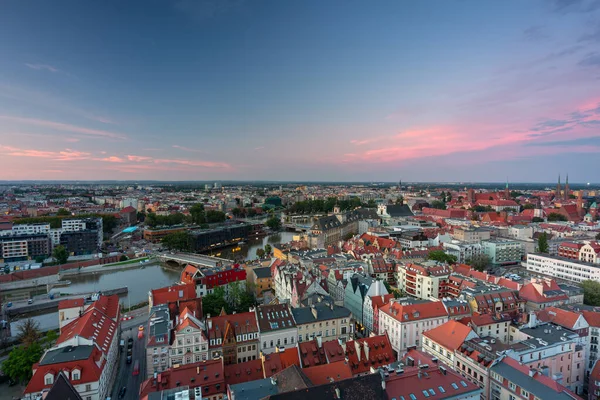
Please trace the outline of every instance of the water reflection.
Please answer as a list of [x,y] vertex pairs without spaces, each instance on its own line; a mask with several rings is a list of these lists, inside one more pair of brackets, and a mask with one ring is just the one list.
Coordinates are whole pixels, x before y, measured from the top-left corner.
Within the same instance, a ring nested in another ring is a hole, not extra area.
[[215,250],[208,253],[207,254],[234,260],[238,261],[242,261],[250,259],[256,259],[256,249],[263,248],[267,244],[273,245],[274,244],[285,243],[291,241],[296,233],[290,232],[280,232],[262,238],[251,240],[243,244],[226,248]]
[[180,271],[164,267],[157,264],[149,264],[144,267],[84,276],[69,276],[68,278],[71,282],[70,286],[56,288],[51,291],[52,294],[57,292],[70,294],[87,293],[91,292],[118,288],[127,286],[129,290],[129,298],[126,296],[121,297],[121,303],[125,305],[129,302],[133,305],[147,300],[149,291],[153,289],[164,287],[179,281]]

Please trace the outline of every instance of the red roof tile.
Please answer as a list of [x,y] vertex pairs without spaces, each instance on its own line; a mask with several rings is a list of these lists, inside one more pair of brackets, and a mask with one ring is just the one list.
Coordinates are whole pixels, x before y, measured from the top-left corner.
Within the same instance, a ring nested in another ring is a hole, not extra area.
[[338,361],[333,363],[305,368],[301,370],[310,380],[315,385],[320,385],[351,378],[353,375],[350,365],[345,361]]
[[82,298],[78,298],[76,299],[68,299],[62,300],[59,302],[58,309],[61,310],[71,308],[79,307],[83,307],[86,301]]
[[450,350],[454,350],[461,346],[462,344],[473,332],[471,328],[455,320],[449,320],[449,321],[431,330],[425,332],[422,334],[436,343]]

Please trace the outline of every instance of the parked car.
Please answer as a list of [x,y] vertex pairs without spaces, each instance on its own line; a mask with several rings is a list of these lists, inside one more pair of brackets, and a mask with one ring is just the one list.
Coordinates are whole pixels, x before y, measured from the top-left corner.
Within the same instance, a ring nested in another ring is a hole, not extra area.
[[124,385],[119,392],[119,399],[122,399],[125,395],[127,389]]
[[132,356],[130,355],[128,355],[126,361],[127,364],[131,364],[132,360]]
[[28,304],[33,304],[33,299],[28,299]]

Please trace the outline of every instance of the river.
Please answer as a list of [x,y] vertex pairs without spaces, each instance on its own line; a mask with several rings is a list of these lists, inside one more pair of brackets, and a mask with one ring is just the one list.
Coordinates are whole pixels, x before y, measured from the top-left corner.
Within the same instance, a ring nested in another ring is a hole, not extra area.
[[234,247],[234,246],[221,249],[217,249],[206,253],[206,254],[234,260],[238,261],[242,261],[250,259],[256,259],[256,249],[263,248],[267,244],[272,245],[282,243],[286,243],[292,240],[294,235],[298,235],[298,233],[282,231],[278,233],[256,239],[250,240],[243,244]]

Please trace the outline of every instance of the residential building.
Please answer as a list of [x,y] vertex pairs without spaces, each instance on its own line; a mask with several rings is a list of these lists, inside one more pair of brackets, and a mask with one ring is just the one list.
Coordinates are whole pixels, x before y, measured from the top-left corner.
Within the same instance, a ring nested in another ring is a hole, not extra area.
[[461,228],[455,228],[453,232],[452,237],[460,242],[471,243],[478,243],[484,240],[489,240],[491,232],[488,228],[473,228],[463,227]]
[[61,331],[63,327],[81,316],[86,308],[85,300],[82,298],[75,299],[71,299],[61,300],[58,305],[59,315],[59,328]]
[[508,357],[504,357],[497,363],[490,368],[490,400],[497,400],[511,399],[536,400],[554,399],[558,400],[576,400],[581,398],[547,375],[546,375],[538,369],[532,368]]
[[395,351],[400,352],[409,347],[415,346],[419,348],[422,344],[422,333],[443,324],[448,321],[448,314],[442,302],[438,301],[425,301],[406,298],[392,300],[387,304],[381,307],[379,311],[379,332],[388,334],[392,347]]
[[294,317],[288,304],[276,304],[272,305],[262,305],[257,307],[255,311],[260,337],[261,346],[260,351],[264,354],[269,354],[275,352],[277,348],[286,348],[289,346],[295,346],[298,335],[298,331]]
[[526,269],[530,271],[541,274],[575,282],[580,282],[586,280],[593,280],[600,281],[600,269],[597,264],[592,264],[560,257],[537,253],[527,255]]
[[492,338],[474,338],[464,342],[454,353],[455,362],[453,366],[454,370],[471,383],[475,384],[482,390],[481,399],[485,400],[489,399],[489,369],[495,363],[499,356],[505,350],[506,346]]
[[52,252],[51,242],[47,234],[43,234],[25,234],[5,236],[0,236],[0,259],[4,259],[5,262],[20,261],[31,259],[38,257],[48,257]]
[[598,345],[600,342],[600,312],[595,311],[591,310],[583,310],[581,312],[589,326],[589,340],[588,363],[588,371],[593,368],[595,364],[598,359],[598,354],[599,350]]
[[438,359],[439,361],[448,366],[453,367],[455,363],[454,356],[455,351],[467,340],[478,337],[476,333],[469,327],[455,320],[450,320],[445,323],[423,333],[423,351]]
[[567,294],[557,285],[556,281],[549,279],[536,279],[523,286],[519,291],[519,296],[521,300],[526,301],[525,307],[527,311],[543,309],[547,307],[558,306],[568,303],[569,298]]
[[515,264],[520,262],[524,254],[524,248],[522,243],[518,241],[505,239],[489,239],[481,242],[482,248],[482,253],[488,256],[491,264],[496,265]]
[[298,330],[298,342],[308,341],[318,337],[325,341],[341,338],[345,340],[351,339],[353,334],[350,311],[344,307],[338,306],[330,302],[319,302],[308,307],[292,308],[291,311]]
[[489,337],[494,338],[504,343],[509,343],[510,334],[509,327],[512,321],[512,318],[510,314],[497,312],[493,314],[485,313],[484,314],[478,313],[474,313],[470,319],[469,325],[479,337]]
[[579,259],[580,261],[592,264],[600,264],[600,242],[588,242],[581,247],[579,254]]
[[387,366],[395,361],[395,357],[394,352],[387,334],[383,334],[349,341],[345,342],[341,340],[328,341],[323,343],[324,355],[329,364],[347,360],[352,370],[353,375],[356,376],[375,373],[378,368]]
[[[196,316],[196,312],[185,307],[175,319],[175,325],[173,331],[173,341],[171,345],[170,363],[169,366],[189,364],[209,360],[209,341],[205,333],[205,326],[204,322],[200,320],[200,316]],[[228,365],[230,360],[226,360]]]
[[252,400],[268,398],[271,399],[274,395],[282,393],[288,394],[290,392],[300,389],[305,389],[312,387],[312,383],[297,365],[293,365],[268,378],[227,385],[227,398],[231,400]]
[[579,259],[579,253],[584,244],[575,242],[561,242],[558,248],[558,256],[570,259],[577,260]]
[[250,287],[254,289],[255,297],[258,299],[264,298],[263,297],[264,292],[274,290],[273,285],[273,279],[271,273],[271,269],[268,267],[262,267],[258,268],[253,268],[247,276],[252,285]]
[[444,250],[447,254],[452,255],[456,257],[458,263],[464,263],[482,254],[482,245],[478,242],[461,242],[457,240],[453,240],[450,242],[444,242],[443,245]]
[[595,361],[592,369],[589,376],[588,391],[588,400],[596,400],[600,399],[600,362]]
[[149,293],[149,311],[154,306],[162,304],[193,299],[197,297],[196,288],[194,284],[183,284],[181,285],[174,285],[152,290]]
[[75,388],[74,388],[66,374],[61,371],[56,378],[51,388],[46,392],[41,393],[44,400],[83,400]]
[[172,324],[168,307],[165,303],[154,307],[150,310],[148,326],[145,337],[146,343],[146,363],[147,375],[150,376],[157,372],[162,372],[166,370],[171,366],[170,359],[170,349]]
[[448,295],[447,290],[448,279],[452,271],[448,265],[438,263],[434,261],[429,261],[418,264],[412,263],[397,265],[397,280],[398,288],[411,296],[422,299],[437,298],[442,298]]
[[[223,313],[219,316],[213,317],[207,317],[206,323],[207,337],[209,344],[210,359],[216,359],[222,357],[225,365],[235,364],[257,359],[260,353],[259,331],[256,318],[254,311],[249,312],[230,314]],[[202,340],[200,340],[200,351],[202,351]],[[200,354],[201,359],[204,354]]]
[[[358,329],[362,330],[362,328],[365,324],[365,298],[368,296],[375,296],[389,294],[382,281],[375,280],[369,277],[366,277],[360,274],[353,274],[346,285],[344,297],[344,306],[351,312],[354,319],[359,326]],[[372,312],[372,309],[366,311],[367,313]]]

